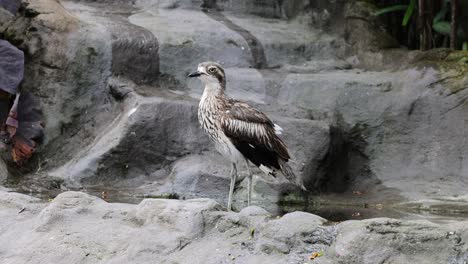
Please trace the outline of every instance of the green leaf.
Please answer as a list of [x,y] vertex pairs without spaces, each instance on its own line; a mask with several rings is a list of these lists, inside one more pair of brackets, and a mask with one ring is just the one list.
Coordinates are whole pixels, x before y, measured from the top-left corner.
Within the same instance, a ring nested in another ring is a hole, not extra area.
[[447,6],[448,5],[443,5],[442,9],[437,13],[433,20],[433,24],[435,24],[440,21],[444,18],[446,14],[448,9]]
[[450,35],[451,27],[450,22],[444,21],[439,21],[441,22],[434,23],[432,27],[433,27],[434,31],[436,31],[438,33],[445,35]]
[[251,228],[250,231],[250,235],[249,239],[252,239],[254,236],[255,232],[255,228]]
[[373,14],[376,16],[378,16],[386,13],[398,11],[402,11],[407,9],[408,7],[408,5],[395,5],[391,6],[380,9]]
[[402,26],[406,26],[408,23],[413,13],[416,6],[416,0],[411,0],[410,4],[406,10],[402,23]]

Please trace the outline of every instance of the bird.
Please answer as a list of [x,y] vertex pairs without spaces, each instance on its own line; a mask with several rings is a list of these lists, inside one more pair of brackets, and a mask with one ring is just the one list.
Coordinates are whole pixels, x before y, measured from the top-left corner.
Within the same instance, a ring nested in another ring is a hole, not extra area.
[[199,64],[196,71],[189,74],[188,77],[197,78],[203,82],[205,86],[198,106],[198,119],[201,127],[213,142],[217,151],[231,162],[230,183],[227,210],[231,212],[233,195],[237,176],[237,165],[245,163],[248,171],[247,180],[247,203],[250,207],[252,192],[252,172],[249,166],[249,161],[257,166],[260,170],[269,175],[276,176],[279,171],[291,182],[306,190],[302,179],[296,176],[287,162],[291,159],[287,146],[279,137],[283,130],[280,126],[272,122],[267,115],[244,102],[230,98],[225,94],[226,86],[226,76],[223,67],[215,62],[208,61]]

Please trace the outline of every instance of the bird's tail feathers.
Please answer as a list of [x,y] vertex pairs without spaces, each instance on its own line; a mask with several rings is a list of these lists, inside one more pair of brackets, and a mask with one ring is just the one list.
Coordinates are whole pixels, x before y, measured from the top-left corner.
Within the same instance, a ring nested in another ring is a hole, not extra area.
[[301,188],[302,190],[307,191],[307,190],[304,185],[303,180],[294,173],[292,169],[287,162],[281,159],[279,160],[279,164],[281,168],[282,173],[285,177],[288,180]]

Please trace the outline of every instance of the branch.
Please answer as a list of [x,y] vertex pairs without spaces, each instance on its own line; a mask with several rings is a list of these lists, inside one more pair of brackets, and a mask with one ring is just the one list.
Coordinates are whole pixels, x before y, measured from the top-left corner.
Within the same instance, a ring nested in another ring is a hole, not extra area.
[[459,1],[455,0],[451,0],[451,27],[450,38],[451,40],[450,44],[450,48],[454,50],[457,48],[457,12],[458,8],[457,3]]

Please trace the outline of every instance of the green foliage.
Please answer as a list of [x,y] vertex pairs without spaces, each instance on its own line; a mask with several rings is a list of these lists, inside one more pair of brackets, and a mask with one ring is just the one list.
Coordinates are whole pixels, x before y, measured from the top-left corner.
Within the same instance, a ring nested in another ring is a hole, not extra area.
[[433,23],[438,23],[436,22],[442,21],[446,14],[448,10],[448,6],[447,5],[443,5],[442,9],[437,13],[433,20]]
[[415,8],[416,8],[416,0],[411,0],[410,4],[406,10],[402,23],[402,26],[406,26],[408,23],[413,13]]
[[[434,31],[440,34],[444,35],[449,36],[451,32],[451,24],[449,21],[445,21],[444,19],[447,13],[448,9],[448,5],[444,5],[441,10],[437,13],[433,20],[432,27]],[[457,35],[458,37],[463,39],[464,38],[464,34],[463,29],[459,27],[457,31]]]
[[437,13],[433,20],[432,27],[436,32],[440,34],[449,35],[451,26],[449,22],[443,20],[448,10],[448,6],[446,5],[444,5],[441,10]]
[[[420,11],[417,0],[400,0],[398,4],[384,7],[378,10],[374,14],[375,16],[379,16],[390,13],[405,11],[400,25],[407,28],[411,26],[412,30],[408,29],[404,30],[408,35],[408,45],[413,44],[413,48],[418,43],[417,39],[419,35],[419,44],[421,49],[426,49],[432,46],[436,47],[442,45],[442,38],[439,36],[442,35],[452,38],[451,25],[451,18],[448,14],[452,12],[451,8],[456,8],[460,10],[456,20],[457,26],[456,38],[463,43],[462,49],[467,51],[468,47],[467,41],[468,39],[468,15],[466,11],[468,8],[468,0],[462,0],[460,5],[453,7],[450,0],[443,0],[437,3],[430,1],[425,2],[423,9],[424,14],[420,14],[423,21],[412,19],[414,13],[418,14]],[[428,24],[427,19],[431,17],[431,13],[434,15],[431,26],[434,33],[441,34],[438,36],[430,33],[431,29]],[[399,26],[392,22],[391,22],[393,26]],[[399,30],[394,30],[394,32],[402,32]],[[432,10],[438,12],[433,14]],[[445,38],[444,43],[447,43]]]
[[380,9],[373,14],[377,16],[392,12],[398,11],[402,11],[407,9],[408,7],[408,5],[395,5],[391,6]]
[[432,25],[433,28],[437,33],[445,35],[449,35],[450,34],[451,26],[449,22],[445,21],[441,21]]
[[405,14],[403,19],[402,22],[402,26],[406,26],[408,23],[413,13],[416,8],[417,1],[415,0],[411,0],[409,5],[395,5],[387,7],[380,9],[373,14],[377,16],[392,12],[405,10]]

